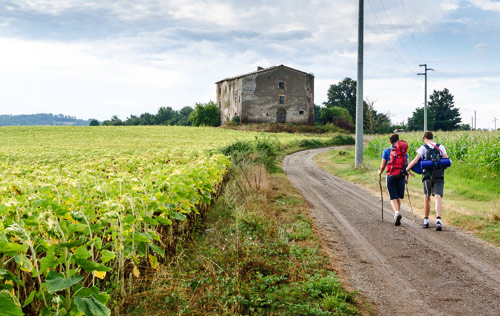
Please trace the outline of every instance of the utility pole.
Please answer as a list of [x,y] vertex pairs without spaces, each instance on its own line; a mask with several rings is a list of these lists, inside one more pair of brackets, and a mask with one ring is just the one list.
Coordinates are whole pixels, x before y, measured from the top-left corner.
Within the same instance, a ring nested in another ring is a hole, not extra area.
[[424,67],[425,71],[424,73],[417,73],[417,75],[421,75],[425,76],[425,89],[424,96],[425,94],[424,113],[424,131],[427,131],[427,108],[427,71],[430,70],[434,71],[435,70],[431,68],[427,68],[427,64],[420,64],[419,67]]
[[364,40],[363,36],[364,26],[364,0],[359,0],[358,34],[358,53],[357,76],[357,84],[356,107],[356,123],[355,154],[355,167],[361,166],[363,159],[363,42]]
[[495,117],[493,119],[495,126],[494,124],[495,128],[494,126],[494,131],[496,131],[497,130],[496,125],[496,123],[498,119]]
[[478,129],[477,128],[477,120],[476,111],[474,111],[474,130]]

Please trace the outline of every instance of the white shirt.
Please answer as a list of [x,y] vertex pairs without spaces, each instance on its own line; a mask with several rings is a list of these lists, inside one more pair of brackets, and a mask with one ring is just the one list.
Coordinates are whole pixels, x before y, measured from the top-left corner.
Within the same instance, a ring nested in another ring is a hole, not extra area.
[[[417,151],[418,154],[424,159],[425,159],[426,154],[428,150],[427,149],[425,146],[426,145],[422,145]],[[440,144],[439,147],[440,151],[441,149],[442,155],[443,157],[447,155],[447,154],[446,150],[444,146]],[[431,145],[437,145],[437,143],[433,142],[431,142],[427,145],[432,148],[433,146]]]

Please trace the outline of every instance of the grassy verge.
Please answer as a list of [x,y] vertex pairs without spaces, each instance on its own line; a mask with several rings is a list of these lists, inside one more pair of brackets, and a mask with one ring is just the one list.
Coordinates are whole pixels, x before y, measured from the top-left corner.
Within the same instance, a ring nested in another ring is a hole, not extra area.
[[[209,212],[197,234],[193,238],[178,245],[176,254],[167,265],[159,267],[156,274],[134,284],[136,295],[130,296],[122,313],[129,315],[359,315],[355,293],[344,290],[336,275],[326,254],[322,251],[308,215],[308,206],[277,166],[276,160],[282,153],[271,141],[258,141],[254,143],[242,142],[229,146],[225,150],[233,156],[234,162],[233,179],[227,184],[224,192]],[[241,154],[256,149],[258,153],[247,155]]]
[[[481,173],[460,162],[454,162],[453,166],[445,172],[445,189],[443,201],[443,215],[444,223],[453,225],[472,232],[481,238],[495,245],[500,247],[500,188],[494,178],[489,177],[487,173]],[[380,165],[380,157],[364,153],[364,166],[359,169],[353,168],[354,154],[354,149],[343,149],[326,152],[315,157],[315,161],[323,168],[333,174],[364,186],[373,191],[378,195],[379,191],[377,171]],[[423,216],[423,195],[420,175],[415,177],[411,177],[409,183],[409,190],[414,212]],[[433,217],[433,205],[430,212]],[[385,198],[389,198],[384,190]],[[409,200],[405,199],[404,203]]]

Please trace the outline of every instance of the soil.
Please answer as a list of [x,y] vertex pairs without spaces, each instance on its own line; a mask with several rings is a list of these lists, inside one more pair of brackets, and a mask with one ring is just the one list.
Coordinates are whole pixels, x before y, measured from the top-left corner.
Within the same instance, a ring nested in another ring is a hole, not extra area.
[[313,162],[312,157],[331,148],[323,148],[302,151],[286,156],[283,162],[283,168],[292,183],[312,206],[311,215],[315,224],[321,230],[321,237],[342,272],[344,279],[366,299],[372,304],[374,315],[500,315],[500,249],[490,245],[454,227],[444,226],[442,231],[434,231],[434,218],[431,218],[431,229],[422,229],[423,218],[416,218],[414,223],[409,208],[403,207],[401,211],[403,216],[402,226],[394,226],[393,213],[389,201],[384,200],[384,222],[381,221],[381,199],[360,186],[334,176],[324,171]]

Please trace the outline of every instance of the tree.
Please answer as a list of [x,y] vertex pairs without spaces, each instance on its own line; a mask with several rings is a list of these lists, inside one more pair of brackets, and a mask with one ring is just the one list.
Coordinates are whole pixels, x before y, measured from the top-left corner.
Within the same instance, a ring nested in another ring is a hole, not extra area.
[[323,108],[322,107],[320,116],[324,124],[331,123],[343,129],[351,131],[353,127],[352,117],[351,116],[347,109],[335,106],[331,107]]
[[218,106],[212,101],[208,101],[210,102],[204,104],[202,103],[197,103],[194,111],[190,115],[190,120],[193,126],[220,126],[220,112]]
[[318,106],[319,105],[314,105],[314,120],[315,124],[321,124],[322,120],[321,119],[321,113],[322,107]]
[[327,94],[328,100],[323,104],[327,107],[335,106],[347,109],[355,122],[356,114],[356,100],[357,82],[348,77],[343,80],[337,84],[331,85],[328,90]]
[[[420,108],[416,108],[412,115],[408,120],[408,129],[412,131],[421,131],[423,130],[424,122],[424,108],[422,107]],[[428,123],[428,127],[434,126],[433,125],[434,120],[433,117],[433,113],[430,111],[428,111],[428,118],[427,116]]]
[[374,105],[375,101],[368,100],[364,105],[364,127],[369,134],[382,133],[387,133],[391,131],[391,122],[389,117],[389,113],[379,113],[374,109]]
[[458,130],[464,130],[468,131],[472,129],[471,128],[470,124],[461,124],[458,126]]
[[153,120],[155,125],[173,125],[172,123],[176,121],[177,117],[179,114],[174,110],[170,107],[159,107],[158,112],[155,116]]
[[430,97],[429,108],[429,112],[433,112],[432,113],[434,120],[432,125],[428,124],[428,126],[432,126],[432,130],[441,130],[446,131],[457,130],[461,121],[460,113],[458,108],[454,108],[454,97],[446,87],[443,91],[438,91],[434,90],[432,95]]
[[190,115],[194,110],[192,107],[186,106],[179,111],[179,115],[177,116],[177,120],[172,124],[177,125],[184,126],[188,126],[192,125],[190,119],[189,120]]
[[115,116],[112,116],[111,120],[107,120],[103,121],[102,125],[107,126],[119,126],[124,125],[124,122],[120,120],[118,116],[117,115],[113,115]]
[[89,124],[89,126],[100,126],[100,124],[98,120],[94,119],[92,119]]

